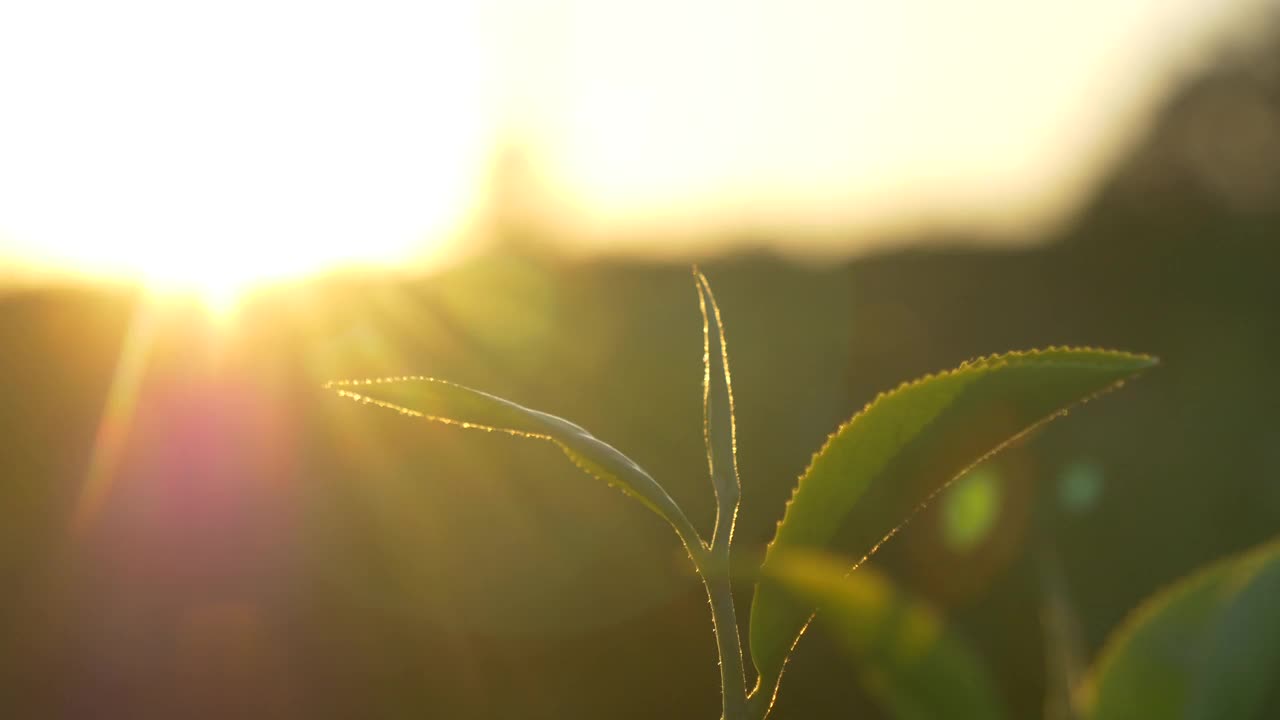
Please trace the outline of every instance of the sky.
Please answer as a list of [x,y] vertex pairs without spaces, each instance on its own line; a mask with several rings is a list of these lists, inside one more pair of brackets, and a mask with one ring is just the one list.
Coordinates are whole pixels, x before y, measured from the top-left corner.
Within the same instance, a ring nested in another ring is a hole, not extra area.
[[1034,236],[1070,214],[1114,157],[1136,139],[1162,96],[1275,0],[899,0],[893,3],[798,0],[790,3],[652,0],[490,0],[474,3],[228,1],[206,3],[19,1],[0,3],[0,270],[117,276],[229,294],[248,284],[353,263],[430,263],[465,246],[481,226],[493,166],[513,144],[529,159],[548,208],[549,232],[570,247],[609,251],[688,254],[723,250],[725,238],[773,234],[797,252],[853,253],[929,229],[968,232],[1013,242]]

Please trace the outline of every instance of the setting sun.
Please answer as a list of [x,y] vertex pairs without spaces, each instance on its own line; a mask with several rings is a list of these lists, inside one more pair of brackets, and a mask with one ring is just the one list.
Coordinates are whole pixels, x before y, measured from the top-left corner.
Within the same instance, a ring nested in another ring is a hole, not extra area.
[[107,6],[83,5],[66,14],[54,4],[25,4],[0,27],[0,90],[5,102],[5,133],[0,138],[0,250],[56,272],[139,280],[156,289],[195,292],[221,307],[250,285],[350,263],[391,263],[430,256],[461,224],[475,195],[489,134],[482,93],[484,66],[476,19],[468,10],[426,10],[392,4],[373,14],[302,3],[228,4],[198,8],[137,1]]
[[[436,4],[383,0],[362,4],[232,0],[212,6],[137,0],[109,4],[54,0],[0,6],[0,274],[67,274],[140,280],[153,288],[197,293],[223,307],[249,286],[350,264],[400,264],[441,255],[443,243],[490,230],[484,213],[515,197],[563,248],[673,256],[711,254],[763,236],[779,251],[812,255],[854,254],[934,231],[1008,243],[1026,243],[1071,217],[1195,59],[1251,26],[1260,0],[1125,0],[1025,6],[1005,2],[743,6],[720,0],[693,9],[672,0],[547,3],[529,0]],[[513,148],[533,159],[528,186],[486,185],[504,152]]]

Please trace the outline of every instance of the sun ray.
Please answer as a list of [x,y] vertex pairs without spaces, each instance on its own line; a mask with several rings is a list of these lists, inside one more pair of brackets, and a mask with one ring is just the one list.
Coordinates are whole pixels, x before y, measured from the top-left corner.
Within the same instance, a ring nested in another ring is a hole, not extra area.
[[124,339],[98,427],[88,468],[72,517],[72,533],[79,535],[91,526],[109,493],[119,467],[121,454],[131,429],[139,393],[156,333],[157,319],[155,305],[143,299],[138,302]]

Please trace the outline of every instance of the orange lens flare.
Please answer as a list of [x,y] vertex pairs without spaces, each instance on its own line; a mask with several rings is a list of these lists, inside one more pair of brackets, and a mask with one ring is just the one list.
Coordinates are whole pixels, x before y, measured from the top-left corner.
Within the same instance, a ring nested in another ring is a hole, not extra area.
[[155,339],[156,325],[155,306],[144,302],[136,309],[125,338],[110,387],[95,439],[88,470],[72,518],[72,531],[78,535],[91,525],[111,487],[120,463],[121,454],[130,432],[150,350]]

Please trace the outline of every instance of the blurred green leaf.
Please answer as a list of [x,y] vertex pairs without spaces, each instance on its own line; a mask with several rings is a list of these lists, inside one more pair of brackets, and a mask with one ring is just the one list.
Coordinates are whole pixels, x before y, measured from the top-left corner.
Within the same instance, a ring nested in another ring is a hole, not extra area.
[[1112,351],[1052,348],[1045,350],[992,356],[969,362],[952,371],[923,378],[882,395],[834,433],[814,457],[799,482],[765,558],[762,576],[756,587],[750,621],[750,650],[761,677],[754,693],[772,699],[788,656],[816,607],[789,595],[772,580],[775,559],[785,550],[809,548],[865,559],[923,504],[951,480],[1020,436],[1064,412],[1068,406],[1111,389],[1155,362],[1151,357]]
[[858,663],[858,675],[868,693],[898,720],[930,720],[944,717],[959,720],[991,720],[1004,717],[1003,707],[984,661],[962,638],[951,630],[932,607],[901,590],[891,580],[867,566],[848,574],[849,562],[816,553],[797,551],[776,557],[768,571],[786,590],[810,603],[824,607],[822,621]]
[[664,489],[637,463],[574,423],[465,386],[422,376],[405,377],[331,382],[326,387],[349,399],[396,411],[406,415],[471,429],[502,432],[516,436],[547,440],[559,446],[571,460],[587,473],[604,481],[636,499],[669,522],[687,544],[698,537],[682,511]]
[[1260,720],[1263,702],[1280,672],[1280,546],[1279,539],[1239,556],[1214,563],[1156,594],[1139,606],[1105,645],[1090,677],[1080,692],[1090,720],[1113,720],[1161,718]]
[[717,500],[716,526],[712,538],[712,545],[719,545],[722,532],[726,534],[723,540],[726,548],[732,537],[740,496],[740,485],[736,456],[736,428],[727,348],[719,309],[706,277],[695,268],[694,274],[699,295],[699,304],[703,320],[704,348],[704,379],[703,386],[704,432],[708,464]]

